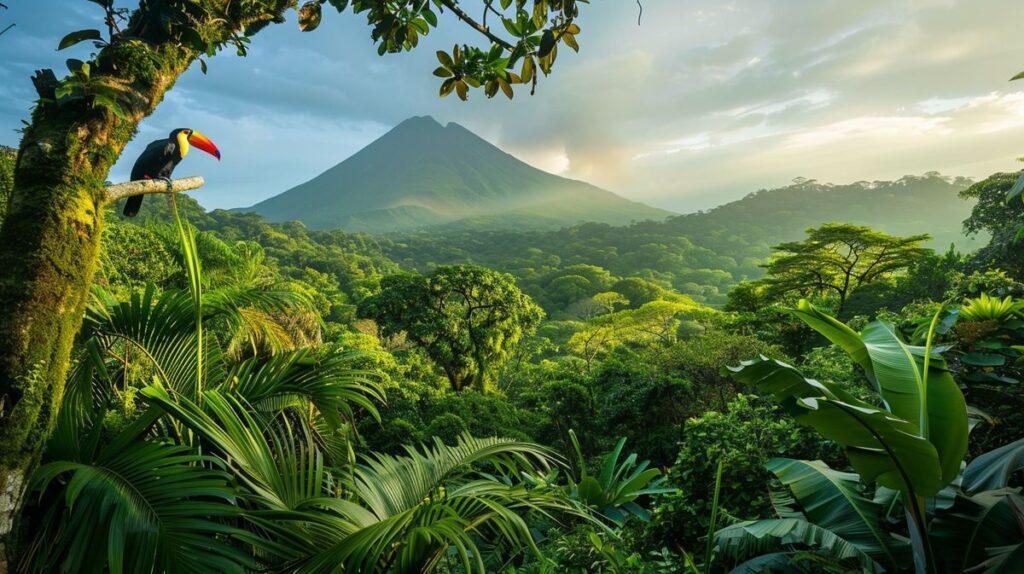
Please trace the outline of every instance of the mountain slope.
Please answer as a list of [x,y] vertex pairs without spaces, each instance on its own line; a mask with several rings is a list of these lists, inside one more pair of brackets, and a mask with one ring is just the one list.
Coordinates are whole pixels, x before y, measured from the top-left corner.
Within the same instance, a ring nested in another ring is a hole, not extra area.
[[631,201],[586,183],[562,178],[529,166],[455,123],[443,126],[429,116],[410,118],[357,153],[309,181],[241,211],[257,212],[271,221],[299,220],[313,229],[340,229],[380,233],[415,229],[449,223],[481,221],[493,228],[555,229],[588,221],[622,225],[635,221],[664,218],[672,213]]
[[805,238],[805,229],[830,222],[863,224],[897,235],[930,234],[929,247],[942,252],[954,243],[960,251],[971,251],[986,243],[987,237],[964,237],[961,223],[970,213],[972,203],[957,197],[970,181],[931,173],[886,182],[859,182],[840,186],[807,181],[777,189],[759,191],[711,210],[673,217],[661,222],[646,221],[620,227],[586,224],[555,231],[514,231],[498,229],[456,229],[449,225],[423,233],[406,233],[383,242],[385,254],[404,267],[424,270],[436,265],[470,262],[528,276],[574,265],[597,265],[620,277],[643,277],[672,287],[703,302],[722,303],[727,290],[739,280],[764,276],[760,265],[769,258],[774,244]]

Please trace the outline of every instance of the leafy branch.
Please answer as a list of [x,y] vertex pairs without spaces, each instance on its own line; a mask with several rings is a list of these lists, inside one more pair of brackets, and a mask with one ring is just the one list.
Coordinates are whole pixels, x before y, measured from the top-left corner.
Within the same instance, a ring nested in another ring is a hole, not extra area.
[[[0,36],[1,36],[15,26],[15,23],[11,23],[0,31]],[[7,9],[9,8],[5,5],[6,4],[1,3],[0,4],[0,8]]]
[[[461,0],[328,0],[308,0],[298,9],[300,31],[311,31],[319,27],[322,19],[322,6],[329,3],[340,13],[351,7],[355,14],[365,14],[372,27],[371,37],[378,45],[378,54],[408,51],[418,46],[419,38],[438,26],[438,15],[448,10],[459,20],[480,34],[487,41],[484,46],[457,45],[443,57],[438,55],[441,66],[433,73],[444,80],[439,91],[442,97],[455,92],[461,100],[467,99],[470,88],[483,88],[489,98],[501,91],[508,99],[514,96],[513,84],[530,84],[531,94],[536,90],[538,76],[535,72],[538,68],[545,75],[549,74],[557,57],[559,43],[575,51],[580,50],[575,36],[581,32],[574,20],[578,15],[578,5],[589,0],[481,0],[479,17],[470,14]],[[488,25],[488,16],[500,19],[504,34]]]

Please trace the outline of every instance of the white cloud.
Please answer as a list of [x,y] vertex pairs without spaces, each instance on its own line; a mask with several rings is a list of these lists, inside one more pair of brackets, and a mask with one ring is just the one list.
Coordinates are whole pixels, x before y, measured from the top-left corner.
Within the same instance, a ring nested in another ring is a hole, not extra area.
[[[365,21],[359,16],[331,14],[314,34],[298,34],[293,22],[269,28],[254,39],[253,54],[245,60],[226,53],[211,60],[209,77],[190,70],[154,116],[148,119],[124,157],[132,157],[141,145],[179,125],[192,125],[214,136],[226,153],[222,164],[201,165],[211,184],[200,196],[208,206],[242,205],[279,192],[336,163],[406,117],[430,113],[442,121],[457,121],[543,169],[590,181],[629,196],[679,210],[702,208],[802,176],[828,181],[871,180],[933,170],[975,177],[1016,166],[1010,161],[1024,149],[1024,94],[1005,81],[1024,67],[1018,41],[1024,3],[1001,0],[701,0],[646,2],[640,26],[635,3],[609,0],[581,7],[581,53],[562,52],[553,75],[543,80],[534,98],[521,89],[512,103],[474,93],[469,103],[437,98],[434,50],[475,38],[458,24],[431,33],[414,53],[377,58]],[[3,38],[6,65],[0,70],[0,143],[12,144],[34,97],[27,77],[35,67],[60,67],[67,54],[51,50],[63,33],[97,24],[98,10],[64,10],[62,0],[13,3],[10,16],[20,24]],[[36,10],[59,15],[53,18],[35,18]],[[123,161],[112,178],[131,167]]]

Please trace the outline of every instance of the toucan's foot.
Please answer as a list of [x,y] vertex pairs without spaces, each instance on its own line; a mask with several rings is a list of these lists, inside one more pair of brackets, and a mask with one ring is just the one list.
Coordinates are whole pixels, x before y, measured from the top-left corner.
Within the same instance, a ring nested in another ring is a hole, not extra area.
[[173,185],[172,180],[168,177],[159,177],[154,179],[165,182],[169,187]]

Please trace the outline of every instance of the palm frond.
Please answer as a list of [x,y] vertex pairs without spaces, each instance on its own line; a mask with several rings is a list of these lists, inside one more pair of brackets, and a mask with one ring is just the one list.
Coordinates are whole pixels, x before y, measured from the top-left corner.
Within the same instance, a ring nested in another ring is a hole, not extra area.
[[244,361],[231,370],[222,389],[242,397],[259,412],[272,413],[289,406],[311,403],[331,427],[338,428],[355,416],[354,406],[364,409],[376,419],[380,418],[374,402],[384,403],[385,397],[383,390],[373,379],[373,373],[352,368],[352,364],[360,355],[349,353],[335,353],[321,360],[315,359],[307,348],[299,351],[283,353],[264,359],[251,359]]
[[[250,286],[236,285],[208,291],[203,296],[203,316],[220,324],[228,335],[227,349],[239,357],[243,348],[251,347],[255,354],[270,354],[296,348],[298,341],[318,340],[322,322],[314,310],[310,301],[304,294],[286,289],[266,289],[260,286]],[[308,333],[296,327],[310,322],[316,333]],[[312,318],[296,322],[295,317]]]
[[134,293],[128,302],[112,301],[102,288],[97,285],[93,304],[87,309],[82,338],[98,338],[104,351],[109,353],[118,342],[130,345],[150,361],[162,383],[180,393],[190,396],[194,395],[200,367],[196,360],[201,350],[205,360],[205,377],[212,380],[222,380],[224,367],[219,346],[208,336],[204,336],[204,342],[200,346],[196,326],[193,296],[185,291],[169,290],[158,294],[155,287],[149,285],[142,293]]
[[500,470],[516,473],[523,469],[547,469],[555,459],[550,450],[531,443],[509,439],[493,438],[474,438],[464,433],[454,445],[446,445],[436,437],[433,447],[425,447],[421,450],[406,445],[407,456],[396,456],[375,453],[364,458],[364,462],[357,467],[352,488],[357,498],[380,519],[415,507],[433,492],[439,484],[467,473],[476,464],[490,465]]
[[[210,388],[204,395],[203,407],[185,397],[172,397],[162,388],[152,386],[142,390],[142,395],[153,404],[163,409],[201,438],[211,452],[219,455],[246,489],[252,502],[258,506],[280,510],[291,510],[308,497],[318,495],[320,491],[310,488],[310,483],[323,483],[326,479],[321,457],[306,434],[296,441],[290,429],[272,425],[255,418],[242,398]],[[300,468],[306,471],[300,476],[287,476],[283,471],[284,466],[293,471]],[[286,461],[281,456],[290,456],[294,460]]]
[[572,507],[558,490],[531,489],[475,470],[477,465],[488,465],[508,474],[548,467],[553,460],[549,451],[535,445],[507,439],[477,439],[464,434],[453,447],[436,441],[433,447],[408,448],[406,456],[375,455],[367,458],[356,469],[348,487],[357,504],[340,501],[331,508],[359,529],[302,563],[298,571],[314,573],[339,571],[382,572],[392,569],[400,572],[429,570],[452,547],[467,572],[485,572],[485,567],[476,534],[490,540],[503,539],[514,547],[537,550],[524,516],[529,513],[537,513],[553,518],[552,513],[570,512]]
[[47,456],[53,459],[66,460],[89,460],[98,446],[102,427],[102,418],[112,400],[116,383],[111,372],[107,368],[105,354],[97,339],[93,338],[82,343],[65,385],[65,390],[54,431],[47,445]]
[[141,440],[101,450],[95,460],[87,462],[55,461],[42,465],[34,474],[31,490],[45,509],[44,520],[32,544],[31,569],[43,572],[60,571],[128,573],[156,571],[171,572],[243,572],[250,559],[228,540],[243,533],[226,523],[238,515],[226,473],[208,468],[217,466],[217,461],[185,447]]

